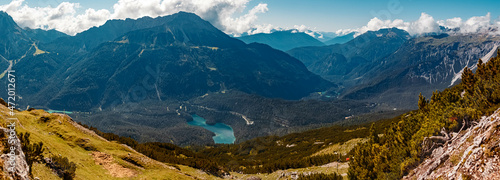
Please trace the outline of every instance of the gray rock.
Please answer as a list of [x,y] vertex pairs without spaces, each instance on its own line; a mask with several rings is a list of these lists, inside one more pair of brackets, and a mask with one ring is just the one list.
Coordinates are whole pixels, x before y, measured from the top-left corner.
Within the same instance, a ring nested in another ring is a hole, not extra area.
[[[21,144],[19,138],[16,136],[15,138],[17,143],[14,143],[12,147],[16,148],[15,149],[15,161],[14,172],[9,172],[10,168],[11,168],[10,163],[8,163],[11,156],[8,154],[2,154],[0,157],[5,163],[2,167],[4,172],[11,178],[14,179],[25,180],[29,180],[29,172],[30,170],[28,165],[26,161],[24,152],[22,150]],[[4,132],[8,138],[8,132],[10,132],[10,130],[6,128],[0,127],[0,133]],[[6,148],[10,148],[10,145],[9,147]]]

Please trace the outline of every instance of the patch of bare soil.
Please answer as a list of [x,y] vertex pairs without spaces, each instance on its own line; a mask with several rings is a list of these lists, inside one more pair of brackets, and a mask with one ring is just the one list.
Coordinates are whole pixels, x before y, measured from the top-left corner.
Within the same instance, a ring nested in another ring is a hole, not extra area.
[[138,172],[132,169],[126,168],[120,165],[113,161],[113,157],[111,155],[101,152],[92,152],[91,156],[93,156],[96,163],[96,164],[100,165],[105,169],[114,177],[123,178],[128,177],[132,177],[137,176]]

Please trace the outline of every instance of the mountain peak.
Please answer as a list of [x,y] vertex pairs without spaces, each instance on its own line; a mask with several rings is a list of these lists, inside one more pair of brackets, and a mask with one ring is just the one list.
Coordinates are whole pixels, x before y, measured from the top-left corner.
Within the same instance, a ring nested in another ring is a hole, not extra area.
[[5,31],[9,31],[8,29],[12,30],[15,29],[18,31],[20,31],[22,30],[16,23],[11,16],[6,13],[7,12],[1,11],[0,12],[0,32],[8,33]]
[[393,27],[394,28],[390,28],[380,29],[376,31],[369,31],[359,36],[364,36],[362,35],[369,36],[374,36],[374,35],[378,37],[395,37],[397,36],[403,38],[408,39],[411,37],[409,33],[407,31]]
[[23,56],[28,50],[32,43],[30,39],[26,34],[24,30],[18,26],[11,16],[4,12],[0,10],[0,38],[0,51],[0,55],[8,59],[15,59]]
[[201,19],[199,16],[194,13],[182,11],[180,11],[171,15],[173,16],[188,17]]
[[[114,20],[109,20],[104,24],[98,27],[93,27],[86,31],[80,33],[75,36],[81,43],[77,45],[76,50],[84,47],[87,49],[92,49],[104,42],[116,40],[118,38],[122,38],[128,34],[133,33],[137,35],[149,32],[158,33],[164,33],[166,32],[175,34],[179,37],[186,39],[185,37],[189,37],[190,31],[192,36],[198,36],[194,38],[188,38],[191,40],[199,40],[211,44],[216,44],[222,41],[229,41],[230,37],[212,25],[195,14],[182,11],[171,15],[163,16],[154,18],[150,17],[144,17],[136,19]],[[208,34],[216,35],[216,37],[210,40],[203,37]],[[232,45],[243,45],[244,43],[237,41],[237,42],[233,40]],[[146,36],[153,36],[151,33]],[[136,31],[143,31],[141,32],[134,32]]]
[[234,39],[229,36],[198,16],[192,13],[181,12],[172,15],[155,18],[156,21],[161,21],[161,25],[137,30],[129,32],[114,40],[120,41],[123,40],[127,40],[131,43],[142,44],[146,44],[157,47],[177,45],[184,46],[184,45],[191,46],[203,46],[220,48],[239,47],[244,46],[244,43],[236,39]]

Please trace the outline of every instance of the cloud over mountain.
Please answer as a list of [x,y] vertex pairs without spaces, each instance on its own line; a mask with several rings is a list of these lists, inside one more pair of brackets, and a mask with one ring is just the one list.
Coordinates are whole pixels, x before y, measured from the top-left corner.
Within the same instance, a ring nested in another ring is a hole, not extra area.
[[499,27],[499,23],[492,23],[491,16],[490,12],[489,14],[488,12],[485,16],[480,16],[472,17],[465,21],[464,21],[459,17],[457,17],[443,21],[438,21],[438,23],[442,26],[447,27],[452,29],[459,28],[459,32],[464,33],[472,33],[483,32],[487,31],[491,28]]
[[423,12],[418,20],[411,22],[406,22],[400,19],[390,20],[381,20],[376,17],[372,18],[366,25],[360,28],[356,29],[341,29],[335,32],[340,35],[348,34],[352,32],[356,32],[356,36],[364,33],[368,31],[376,31],[380,29],[387,28],[393,28],[393,27],[404,30],[408,32],[412,35],[417,35],[429,33],[435,33],[441,31],[440,26],[442,26],[451,29],[458,29],[457,33],[473,33],[486,32],[493,29],[497,29],[500,25],[499,21],[492,22],[490,12],[484,16],[480,16],[472,17],[465,21],[458,17],[453,18],[445,20],[435,20],[432,16],[428,14]]
[[[268,5],[264,2],[252,7],[247,7],[251,0],[118,0],[111,9],[95,9],[89,8],[82,11],[82,6],[78,3],[63,2],[54,6],[36,7],[32,6],[23,0],[13,0],[8,4],[0,5],[0,10],[8,13],[21,27],[25,27],[46,29],[54,29],[72,35],[83,31],[95,26],[100,26],[110,19],[123,19],[130,18],[135,19],[146,16],[154,17],[170,15],[180,11],[193,12],[211,23],[218,28],[229,34],[236,36],[243,34],[271,33],[275,30],[290,30],[291,28],[278,27],[271,24],[256,24],[259,16],[269,11]],[[459,17],[443,20],[437,20],[427,13],[422,12],[420,18],[414,21],[405,21],[401,19],[387,20],[383,20],[376,17],[372,18],[365,26],[354,29],[341,29],[336,31],[337,35],[344,35],[352,32],[356,32],[356,36],[369,31],[376,31],[380,29],[394,27],[408,31],[412,35],[440,32],[441,30],[440,26],[455,30],[454,32],[461,33],[491,32],[493,30],[498,30],[500,26],[499,20],[492,20],[490,13],[483,16],[472,17],[466,20]],[[313,28],[302,25],[296,25],[292,28],[299,32],[304,32],[316,38],[322,38],[322,35]]]
[[145,0],[119,0],[113,7],[112,11],[105,9],[98,10],[90,8],[85,10],[85,14],[77,14],[77,9],[81,8],[79,3],[62,2],[56,7],[30,7],[22,0],[13,0],[8,4],[0,6],[0,10],[4,11],[11,15],[18,24],[23,27],[50,29],[55,29],[71,35],[81,32],[94,26],[98,26],[103,24],[110,19],[123,19],[130,18],[134,19],[146,16],[155,17],[168,15],[176,13],[180,11],[193,12],[226,32],[226,33],[239,34],[252,30],[266,32],[270,25],[253,25],[258,18],[258,14],[264,13],[268,11],[267,4],[261,3],[256,6],[251,8],[247,13],[237,17],[233,17],[237,14],[244,13],[249,0]]

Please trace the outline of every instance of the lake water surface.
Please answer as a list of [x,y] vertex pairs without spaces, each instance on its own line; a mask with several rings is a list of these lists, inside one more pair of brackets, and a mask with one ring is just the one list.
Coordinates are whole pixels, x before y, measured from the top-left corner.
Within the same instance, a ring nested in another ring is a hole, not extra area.
[[216,134],[216,135],[212,137],[216,144],[230,144],[234,143],[235,139],[234,133],[233,129],[229,126],[223,123],[217,123],[214,125],[210,125],[206,124],[206,120],[203,118],[193,113],[192,118],[193,116],[193,121],[189,121],[188,123],[189,125],[198,126],[202,127]]
[[68,114],[72,114],[72,112],[71,111],[67,111],[53,110],[47,110],[48,113],[59,113]]

